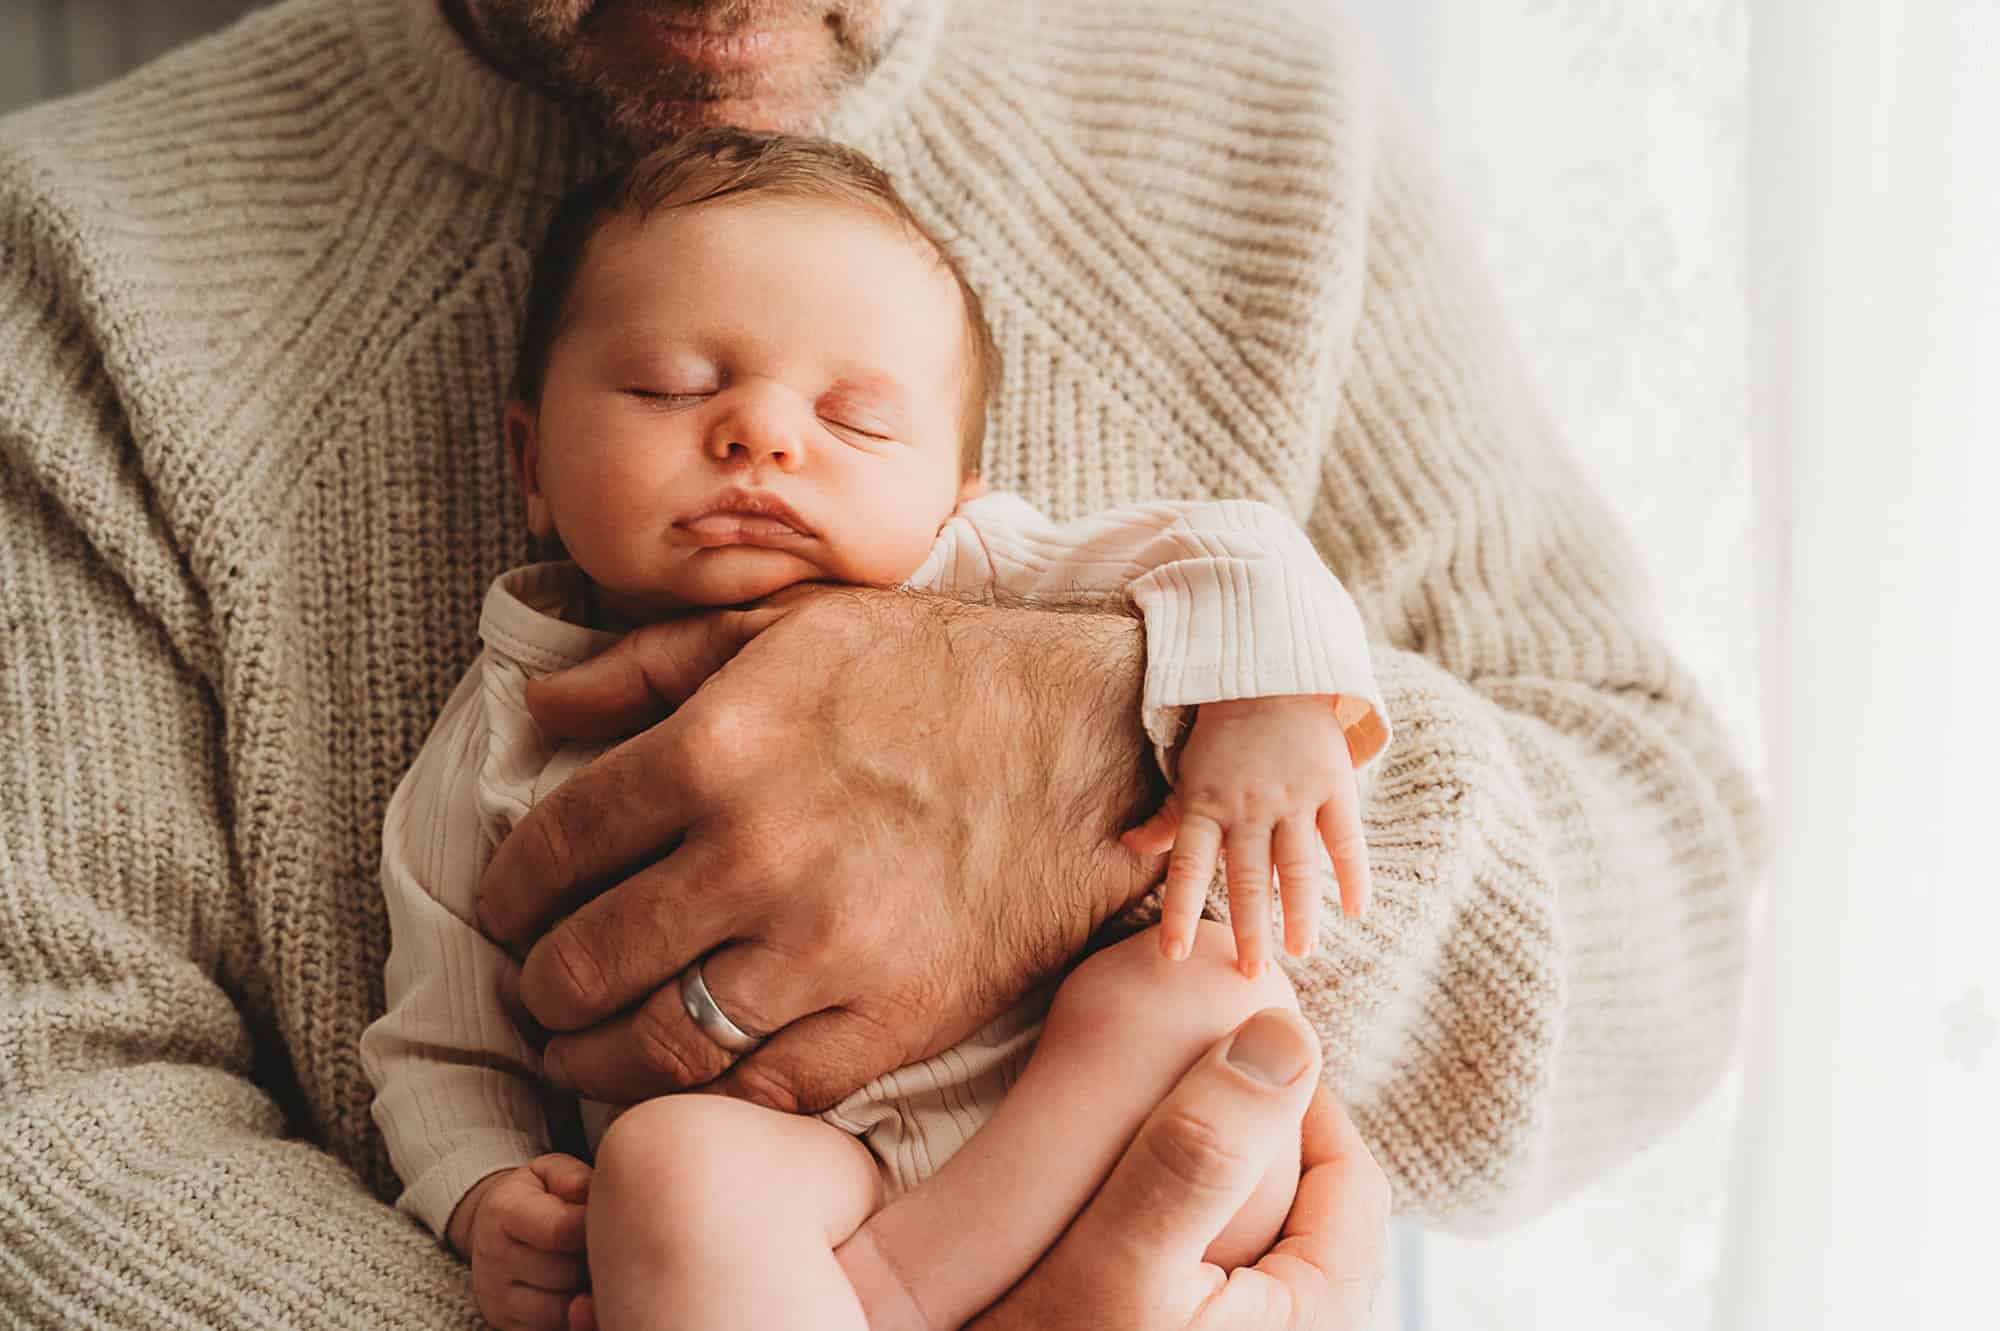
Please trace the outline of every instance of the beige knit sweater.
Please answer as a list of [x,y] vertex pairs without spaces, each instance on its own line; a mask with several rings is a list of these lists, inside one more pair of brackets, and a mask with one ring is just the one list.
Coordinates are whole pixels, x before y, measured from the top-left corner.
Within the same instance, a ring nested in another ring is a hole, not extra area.
[[[488,73],[458,46],[428,0],[294,0],[103,91],[0,121],[0,1261],[0,1319],[9,1324],[204,1327],[464,1325],[474,1317],[461,1267],[388,1200],[398,1187],[371,1121],[355,1041],[381,1005],[386,926],[375,879],[384,801],[471,655],[482,587],[527,552],[496,429],[533,237],[554,193],[598,160],[556,108]],[[928,222],[957,239],[1008,361],[985,470],[1060,519],[1143,498],[1258,497],[1299,516],[1360,606],[1396,739],[1367,807],[1377,905],[1293,978],[1405,1212],[1473,1225],[1544,1206],[1669,1124],[1719,1073],[1736,1019],[1747,901],[1763,851],[1759,809],[1713,720],[1658,637],[1625,545],[1534,407],[1426,177],[1386,116],[1381,78],[1348,33],[1323,33],[1264,0],[918,1],[892,52],[829,127],[884,162]]]

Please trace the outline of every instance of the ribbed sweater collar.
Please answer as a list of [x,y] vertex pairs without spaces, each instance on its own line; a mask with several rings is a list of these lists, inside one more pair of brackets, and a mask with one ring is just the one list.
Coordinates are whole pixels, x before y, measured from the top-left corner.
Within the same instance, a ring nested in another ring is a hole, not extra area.
[[[546,194],[559,193],[603,168],[611,159],[606,147],[580,122],[540,92],[499,75],[468,49],[442,13],[438,0],[339,0],[349,14],[373,84],[414,133],[446,158],[503,183]],[[829,136],[850,142],[869,133],[899,108],[930,68],[947,0],[914,0],[879,65],[845,95],[824,129]]]

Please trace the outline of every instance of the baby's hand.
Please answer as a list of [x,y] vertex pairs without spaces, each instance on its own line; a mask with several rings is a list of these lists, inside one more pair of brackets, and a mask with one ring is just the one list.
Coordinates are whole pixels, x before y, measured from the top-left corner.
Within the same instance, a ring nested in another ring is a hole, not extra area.
[[1287,952],[1302,957],[1314,949],[1323,879],[1316,844],[1323,841],[1333,859],[1345,915],[1358,916],[1369,901],[1369,871],[1353,766],[1331,697],[1283,695],[1201,705],[1179,762],[1177,786],[1154,817],[1123,835],[1122,842],[1139,855],[1173,852],[1163,890],[1162,949],[1169,958],[1186,957],[1219,855],[1225,863],[1231,916],[1241,970],[1253,978],[1262,971],[1266,956],[1271,883],[1274,864],[1281,886]]
[[[554,1153],[483,1180],[474,1205],[466,1248],[470,1257],[475,1297],[483,1317],[500,1331],[566,1331],[575,1316],[582,1324],[592,1320],[585,1285],[585,1210],[592,1170],[589,1165],[567,1154]],[[581,1301],[585,1306],[573,1312],[571,1304]]]

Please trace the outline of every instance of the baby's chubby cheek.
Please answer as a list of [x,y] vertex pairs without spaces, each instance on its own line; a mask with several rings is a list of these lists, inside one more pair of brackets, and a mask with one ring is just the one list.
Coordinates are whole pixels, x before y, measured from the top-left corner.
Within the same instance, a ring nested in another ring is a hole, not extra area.
[[904,519],[881,525],[868,540],[849,540],[837,549],[838,580],[849,584],[884,587],[900,587],[922,566],[935,544],[939,533],[951,513],[940,516],[927,515],[920,519]]

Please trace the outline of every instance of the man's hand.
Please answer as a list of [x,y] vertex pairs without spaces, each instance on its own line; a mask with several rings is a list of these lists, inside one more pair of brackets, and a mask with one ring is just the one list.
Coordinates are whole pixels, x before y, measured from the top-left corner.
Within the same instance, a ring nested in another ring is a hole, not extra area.
[[[1300,1018],[1279,1008],[1256,1014],[1197,1063],[1148,1119],[1112,1174],[1046,1257],[999,1303],[969,1326],[974,1331],[1365,1331],[1382,1265],[1390,1197],[1388,1182],[1338,1101],[1318,1083],[1315,1038]],[[1260,1262],[1227,1274],[1201,1260],[1205,1250],[1254,1190],[1277,1151],[1286,1148],[1305,1096],[1300,1187],[1278,1243]]]
[[[813,587],[786,592],[753,610],[714,612],[640,629],[593,661],[530,686],[528,705],[549,734],[601,738],[650,727],[611,750],[535,806],[498,849],[480,885],[479,915],[491,937],[526,953],[518,999],[551,1037],[544,1058],[551,1081],[615,1103],[704,1084],[786,1111],[825,1108],[878,1074],[954,1044],[1079,952],[1095,927],[1146,889],[1149,869],[1116,838],[1154,791],[1138,706],[1144,650],[1140,623],[1122,615],[988,608],[906,593]],[[737,1065],[686,1017],[674,977],[696,961],[717,1004],[741,1029],[769,1039]]]
[[567,1154],[547,1154],[522,1167],[500,1171],[481,1180],[459,1203],[448,1226],[448,1240],[471,1264],[474,1295],[483,1317],[500,1331],[561,1331],[592,1311],[585,1287],[585,1214],[592,1170],[589,1165]]

